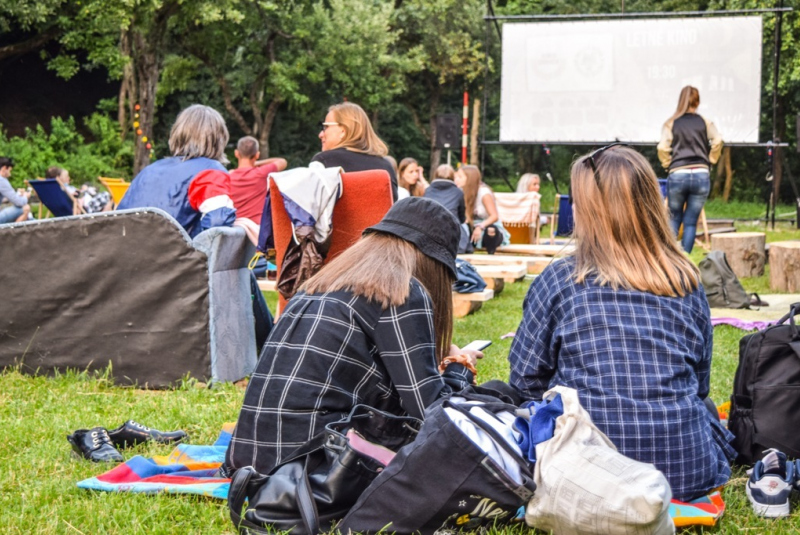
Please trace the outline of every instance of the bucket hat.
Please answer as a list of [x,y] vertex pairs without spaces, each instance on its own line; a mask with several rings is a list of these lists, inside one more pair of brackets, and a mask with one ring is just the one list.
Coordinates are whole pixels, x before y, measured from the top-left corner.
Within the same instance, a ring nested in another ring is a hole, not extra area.
[[413,244],[425,255],[445,265],[450,271],[453,277],[457,278],[455,262],[459,242],[461,235],[461,228],[455,216],[446,208],[438,202],[420,197],[409,197],[394,204],[379,223],[364,230],[364,235],[374,232],[381,232],[393,235],[403,239]]

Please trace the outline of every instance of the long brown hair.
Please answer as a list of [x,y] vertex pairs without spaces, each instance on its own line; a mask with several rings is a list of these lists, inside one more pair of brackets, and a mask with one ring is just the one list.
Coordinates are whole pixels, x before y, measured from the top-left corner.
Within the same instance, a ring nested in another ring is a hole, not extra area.
[[676,111],[665,123],[666,127],[671,128],[675,120],[688,112],[689,109],[696,109],[700,103],[699,90],[692,86],[685,86],[680,92],[678,104]]
[[411,196],[415,196],[420,197],[424,195],[424,191],[418,180],[415,184],[410,184],[405,181],[404,176],[405,170],[412,164],[418,165],[418,163],[413,157],[406,157],[400,161],[397,173],[398,181],[398,185],[408,190]]
[[482,182],[482,178],[481,173],[478,167],[473,165],[463,165],[459,170],[464,172],[466,179],[463,189],[465,204],[466,219],[469,225],[472,226],[474,217],[475,207],[477,199],[478,191]]
[[416,278],[426,289],[433,303],[434,315],[434,330],[437,361],[441,361],[449,352],[453,332],[452,275],[445,265],[423,254],[410,242],[389,234],[376,232],[365,236],[333,260],[299,289],[309,294],[315,294],[336,291],[348,291],[380,304],[384,310],[391,306],[400,306],[408,299],[411,277]]
[[343,147],[353,151],[383,157],[388,154],[388,149],[385,143],[377,136],[365,111],[357,104],[350,102],[344,102],[330,107],[328,111],[333,113],[335,120],[344,131],[344,136],[339,144],[335,148]]
[[679,249],[668,222],[668,217],[653,169],[643,156],[629,147],[613,147],[594,157],[600,185],[585,155],[573,164],[571,172],[571,185],[574,202],[576,251],[575,281],[581,283],[591,275],[596,276],[597,283],[615,288],[633,289],[663,296],[682,296],[698,287],[699,275],[697,268]]

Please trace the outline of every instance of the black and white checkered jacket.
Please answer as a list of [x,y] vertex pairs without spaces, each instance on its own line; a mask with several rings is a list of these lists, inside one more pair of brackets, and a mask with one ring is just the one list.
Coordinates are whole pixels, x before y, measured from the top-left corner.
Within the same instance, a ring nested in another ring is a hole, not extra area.
[[344,291],[313,295],[298,293],[289,303],[271,333],[249,384],[222,472],[228,474],[243,466],[254,466],[260,473],[267,473],[280,461],[324,429],[324,425],[344,418],[356,404],[365,404],[383,411],[422,418],[425,408],[443,395],[466,388],[473,380],[472,373],[459,364],[450,364],[443,375],[438,372],[435,351],[432,301],[420,283],[412,279],[409,297],[403,305],[382,310],[380,305]]

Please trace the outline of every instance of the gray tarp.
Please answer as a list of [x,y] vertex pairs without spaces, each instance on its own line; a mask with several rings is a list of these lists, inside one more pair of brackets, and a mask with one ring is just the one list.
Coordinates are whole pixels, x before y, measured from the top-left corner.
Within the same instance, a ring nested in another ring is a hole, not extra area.
[[195,249],[182,229],[164,212],[147,209],[0,226],[0,367],[21,364],[25,372],[51,373],[54,369],[105,369],[111,362],[113,376],[117,382],[159,387],[171,384],[188,374],[199,379],[210,378],[209,279],[208,259],[205,254]]

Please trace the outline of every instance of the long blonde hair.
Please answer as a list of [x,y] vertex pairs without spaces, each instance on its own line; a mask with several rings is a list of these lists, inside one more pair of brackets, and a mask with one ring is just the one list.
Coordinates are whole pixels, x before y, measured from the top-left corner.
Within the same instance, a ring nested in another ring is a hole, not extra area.
[[679,249],[669,226],[667,213],[653,169],[644,157],[630,147],[613,147],[594,157],[600,185],[585,155],[573,164],[571,171],[571,185],[574,202],[576,251],[575,281],[582,284],[589,276],[596,276],[596,282],[601,285],[647,292],[662,296],[683,296],[697,288],[699,283],[699,273],[696,267]]
[[353,151],[383,157],[389,153],[386,145],[376,134],[366,113],[359,105],[349,102],[344,102],[330,107],[328,111],[333,113],[335,120],[344,131],[344,135],[341,141],[334,148],[343,147]]
[[692,86],[685,86],[680,92],[678,104],[677,108],[673,115],[664,123],[666,127],[671,128],[675,120],[687,113],[689,109],[696,109],[700,103],[699,90]]
[[472,226],[474,218],[475,207],[477,199],[478,191],[482,182],[482,177],[479,168],[473,165],[464,165],[458,169],[464,173],[466,180],[463,189],[465,204],[466,219],[468,224]]
[[362,238],[328,264],[299,289],[309,294],[315,294],[336,291],[348,291],[380,304],[383,309],[393,306],[400,306],[408,300],[411,277],[416,278],[426,289],[433,303],[434,315],[434,327],[437,361],[441,361],[449,352],[453,329],[452,288],[452,275],[445,265],[425,255],[411,243],[393,235],[375,232]]

